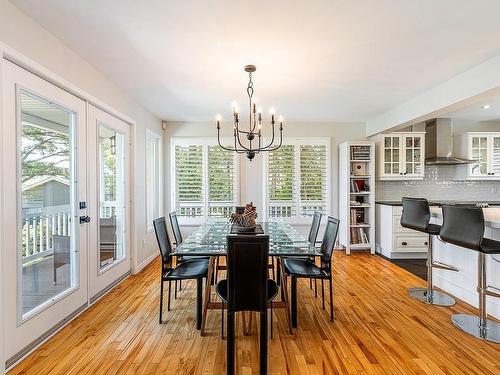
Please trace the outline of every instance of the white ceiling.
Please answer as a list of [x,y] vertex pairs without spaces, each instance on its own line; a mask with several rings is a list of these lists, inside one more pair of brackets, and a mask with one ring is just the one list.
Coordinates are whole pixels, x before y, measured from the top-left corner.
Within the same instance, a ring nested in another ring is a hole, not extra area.
[[[463,120],[480,121],[500,121],[500,95],[496,96],[479,100],[476,102],[463,108],[458,109],[448,113],[440,117],[447,117],[455,119]],[[482,107],[489,104],[489,108],[484,108]]]
[[232,100],[244,105],[247,77],[242,68],[246,64],[256,64],[258,69],[254,77],[256,95],[265,107],[274,106],[290,121],[364,121],[500,53],[500,0],[356,0],[296,0],[252,1],[218,0],[193,1],[155,0],[144,1],[128,0],[11,0],[15,4],[109,77],[129,94],[162,119],[194,121],[212,120],[218,112],[228,119]]

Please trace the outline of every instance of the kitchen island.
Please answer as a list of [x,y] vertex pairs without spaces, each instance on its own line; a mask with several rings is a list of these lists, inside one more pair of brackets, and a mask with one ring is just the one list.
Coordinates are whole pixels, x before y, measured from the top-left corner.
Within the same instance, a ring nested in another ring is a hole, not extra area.
[[[433,245],[434,261],[445,263],[455,267],[460,271],[456,272],[434,268],[433,275],[434,285],[446,292],[478,308],[478,294],[476,290],[478,282],[478,266],[477,264],[478,252],[442,242],[437,236],[433,236]],[[487,208],[483,208],[485,219],[485,237],[500,241],[500,207],[491,207]],[[500,255],[494,256],[486,255],[486,266],[487,282],[489,286],[500,290]],[[500,299],[497,298],[487,297],[487,313],[500,320]],[[431,222],[437,224],[442,224],[442,212],[440,207],[431,207]]]

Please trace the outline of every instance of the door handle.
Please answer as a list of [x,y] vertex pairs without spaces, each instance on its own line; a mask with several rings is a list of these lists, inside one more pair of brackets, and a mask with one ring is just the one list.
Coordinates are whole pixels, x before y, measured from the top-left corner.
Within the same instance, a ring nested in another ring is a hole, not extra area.
[[80,224],[89,223],[91,220],[92,219],[88,216],[80,216],[79,221],[80,219]]
[[407,244],[407,242],[405,241],[401,243],[403,244],[401,245],[406,246]]

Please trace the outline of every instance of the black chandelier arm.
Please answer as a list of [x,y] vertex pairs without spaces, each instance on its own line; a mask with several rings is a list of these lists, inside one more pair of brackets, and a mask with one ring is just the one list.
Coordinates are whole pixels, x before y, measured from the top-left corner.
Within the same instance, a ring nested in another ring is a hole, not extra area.
[[[244,146],[241,142],[238,129],[236,129],[235,141],[237,140],[238,143],[241,148],[246,151],[254,151],[250,148],[248,148]],[[251,147],[251,142],[250,145]]]
[[265,150],[271,148],[274,142],[275,138],[275,131],[274,124],[272,124],[272,136],[271,140],[269,144],[261,148],[263,150]]
[[282,145],[283,138],[282,135],[282,128],[280,128],[280,141],[278,145],[274,146],[272,146],[272,142],[267,146],[263,148],[262,147],[262,151],[274,151],[281,147]]

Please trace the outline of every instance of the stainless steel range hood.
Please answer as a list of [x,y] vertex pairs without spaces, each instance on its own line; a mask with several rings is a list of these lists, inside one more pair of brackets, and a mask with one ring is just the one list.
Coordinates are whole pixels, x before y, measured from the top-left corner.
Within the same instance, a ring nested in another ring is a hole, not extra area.
[[453,155],[452,120],[448,118],[440,118],[426,122],[425,148],[425,157],[425,165],[458,165],[474,163],[476,161],[458,157]]

